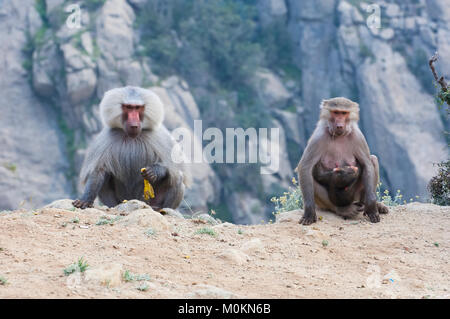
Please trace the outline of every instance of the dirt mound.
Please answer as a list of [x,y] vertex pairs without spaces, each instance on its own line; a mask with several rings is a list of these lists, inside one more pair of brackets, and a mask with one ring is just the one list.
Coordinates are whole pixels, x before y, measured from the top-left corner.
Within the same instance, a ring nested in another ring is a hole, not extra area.
[[377,224],[371,224],[362,216],[352,220],[344,220],[330,213],[320,212],[321,219],[312,226],[298,225],[300,212],[290,212],[279,215],[276,223],[246,226],[227,223],[216,224],[207,218],[183,219],[174,211],[164,216],[143,205],[131,204],[116,210],[97,208],[82,210],[71,208],[69,201],[60,201],[45,208],[34,211],[0,212],[0,298],[36,297],[43,298],[368,298],[450,298],[449,281],[450,208],[416,203],[396,207]]

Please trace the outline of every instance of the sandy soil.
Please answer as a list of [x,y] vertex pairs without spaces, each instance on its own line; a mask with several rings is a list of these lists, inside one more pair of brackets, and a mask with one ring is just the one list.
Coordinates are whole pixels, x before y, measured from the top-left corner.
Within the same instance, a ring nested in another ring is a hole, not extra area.
[[[371,224],[362,216],[354,220],[344,220],[330,213],[320,212],[322,219],[312,226],[298,225],[299,212],[289,212],[281,215],[276,223],[247,226],[226,223],[213,226],[200,220],[165,216],[150,210],[137,210],[119,218],[110,225],[95,225],[105,213],[113,220],[120,212],[89,209],[85,211],[56,208],[0,213],[0,276],[8,281],[0,287],[0,298],[271,298],[450,298],[449,256],[450,234],[450,208],[425,204],[414,203],[393,208],[389,215],[383,215],[380,224]],[[89,263],[89,269],[82,273],[78,271],[67,276],[62,271],[82,256]],[[135,277],[126,282],[124,274],[128,270]],[[199,228],[208,231],[216,234],[198,233]]]

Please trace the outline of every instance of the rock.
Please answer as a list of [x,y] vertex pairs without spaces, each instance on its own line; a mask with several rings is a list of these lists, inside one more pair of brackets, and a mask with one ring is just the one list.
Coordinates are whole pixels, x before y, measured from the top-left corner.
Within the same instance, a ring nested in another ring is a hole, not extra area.
[[233,224],[228,222],[223,222],[225,223],[216,224],[218,225],[213,226],[214,229],[231,228],[235,227],[236,225]]
[[256,224],[261,223],[261,221],[265,219],[264,212],[264,208],[262,203],[256,198],[251,194],[244,192],[236,192],[231,195],[229,203],[231,212],[233,217],[233,222],[237,224]]
[[237,296],[233,293],[217,287],[209,285],[199,285],[197,289],[191,292],[186,295],[186,298],[193,299],[228,299],[237,298]]
[[[162,82],[161,86],[151,88],[161,99],[165,107],[165,118],[164,122],[169,130],[182,129],[188,134],[187,138],[195,145],[194,150],[201,147],[200,136],[195,135],[194,128],[194,120],[199,120],[201,119],[199,110],[186,82],[177,77],[173,76]],[[193,182],[191,188],[186,190],[184,200],[181,204],[181,209],[188,211],[208,211],[208,203],[214,203],[218,196],[220,186],[220,182],[215,173],[206,162],[196,163],[194,156],[190,149],[185,153],[191,162],[189,166],[191,170],[193,178]],[[202,128],[198,126],[201,136],[202,132]]]
[[142,209],[136,210],[130,213],[125,217],[118,222],[119,223],[125,226],[133,225],[137,224],[139,226],[146,228],[150,228],[156,232],[163,232],[170,231],[172,228],[171,224],[167,220],[164,216],[150,208],[151,209]]
[[266,107],[272,107],[281,108],[285,106],[287,102],[293,95],[285,88],[280,78],[272,72],[268,70],[260,70],[255,73],[254,83],[253,85],[258,94],[261,101]]
[[147,2],[147,0],[128,0],[128,1],[131,5],[135,6],[140,9],[143,9]]
[[197,219],[205,222],[209,224],[215,226],[213,225],[218,225],[219,223],[215,218],[208,214],[205,213],[201,214],[192,216],[193,219]]
[[160,210],[160,212],[161,214],[174,217],[184,219],[184,216],[177,210],[176,210],[169,208],[164,208]]
[[428,13],[432,19],[434,19],[443,20],[448,22],[448,18],[450,15],[450,8],[447,0],[426,0],[426,6]]
[[[371,42],[372,52],[376,52],[379,57],[373,62],[366,60],[364,64],[359,68],[356,76],[359,80],[358,89],[360,93],[361,119],[365,124],[364,131],[371,133],[365,135],[372,153],[377,154],[382,169],[389,178],[392,189],[401,189],[405,196],[412,197],[416,195],[427,197],[426,185],[437,169],[431,164],[448,159],[448,154],[442,134],[444,129],[438,113],[430,110],[434,110],[434,100],[432,96],[424,93],[418,81],[408,68],[404,59],[398,52],[394,52],[389,45],[384,42],[375,40]],[[402,162],[402,170],[397,169],[388,163]],[[366,74],[374,75],[368,78]],[[373,114],[376,108],[376,116]],[[370,105],[378,107],[367,107]]]
[[296,210],[292,211],[284,212],[274,215],[276,216],[276,223],[283,223],[287,222],[298,223],[300,219],[303,215],[303,211],[301,210]]
[[291,20],[298,22],[299,19],[304,20],[317,20],[324,19],[329,16],[333,14],[335,7],[335,0],[305,0],[301,1],[295,0],[287,0],[287,5],[289,9],[289,13],[292,14]]
[[109,264],[87,269],[84,273],[85,273],[85,281],[92,281],[108,287],[116,287],[121,284],[123,267],[121,264],[113,263],[115,264]]
[[[69,162],[64,147],[64,137],[58,126],[58,119],[55,110],[39,99],[27,79],[31,74],[24,66],[31,66],[31,61],[26,61],[23,51],[27,43],[26,33],[29,16],[29,9],[35,6],[35,0],[25,0],[20,2],[14,1],[2,1],[0,8],[0,54],[0,105],[9,106],[3,108],[0,118],[0,143],[1,147],[0,158],[0,209],[17,209],[20,203],[22,208],[30,208],[41,207],[57,199],[72,197],[72,187],[65,174],[69,169]],[[59,70],[57,59],[45,62]],[[35,70],[36,74],[48,69],[41,64],[39,71]],[[36,58],[51,58],[44,55],[42,50],[40,55],[36,54]],[[47,79],[43,81],[38,81],[39,85],[52,82]],[[52,90],[48,87],[43,89],[44,95]]]
[[107,62],[114,63],[116,59],[129,59],[134,52],[134,45],[133,22],[135,18],[133,10],[127,2],[122,0],[108,0],[103,6],[100,11],[99,15],[96,20],[96,25],[97,43],[101,52],[106,53],[105,57]]
[[32,79],[33,88],[40,96],[48,98],[53,96],[56,92],[56,82],[55,75],[62,66],[62,62],[56,45],[52,39],[48,31],[44,37],[43,44],[33,52]]
[[338,5],[338,9],[341,25],[342,26],[353,26],[357,23],[363,23],[364,19],[359,10],[355,7],[347,2],[343,1],[341,1]]
[[135,200],[131,200],[121,203],[114,207],[114,210],[118,211],[122,214],[127,215],[132,212],[137,210],[146,209],[151,209],[151,207],[145,203],[141,201],[137,200],[133,199]]
[[[300,148],[303,149],[306,147],[305,142],[305,137],[302,131],[299,126],[299,122],[300,122],[298,114],[290,111],[281,110],[275,109],[277,110],[273,110],[274,116],[278,119],[281,126],[284,130],[284,133],[286,137],[286,140],[290,140],[296,144],[296,145],[300,145]],[[297,106],[298,109],[302,106]]]
[[104,207],[96,206],[98,207],[92,208],[87,208],[82,211],[83,213],[87,215],[87,214],[97,216],[97,215],[102,216],[105,214],[104,211]]
[[165,106],[165,123],[170,130],[174,129],[181,126],[186,126],[192,129],[194,128],[194,120],[198,120],[201,119],[199,110],[186,82],[175,76],[172,76],[161,83],[161,86],[151,87],[150,89],[155,92],[162,101]]
[[308,226],[302,226],[301,228],[303,233],[305,237],[319,241],[327,240],[328,238],[326,235],[319,230],[313,228]]
[[382,39],[386,40],[390,40],[394,37],[395,33],[393,29],[389,28],[383,28],[380,33],[379,35]]
[[45,1],[46,5],[46,10],[48,15],[49,14],[56,8],[61,6],[65,1],[63,0],[47,0]]
[[242,244],[241,249],[243,252],[247,254],[262,253],[265,251],[265,247],[260,238],[255,238]]
[[450,22],[449,24],[449,28],[446,29],[442,28],[438,30],[437,35],[437,48],[439,55],[439,59],[438,61],[440,76],[445,76],[447,83],[450,83],[450,62],[448,58],[446,58],[450,56]]
[[393,3],[386,5],[386,9],[385,11],[386,15],[390,18],[396,17],[400,15],[401,15],[401,11],[399,6],[397,4]]
[[249,261],[250,257],[243,252],[239,250],[230,248],[222,252],[218,257],[236,265],[242,265]]
[[66,79],[67,91],[71,105],[77,105],[82,102],[90,99],[95,91],[97,80],[96,73],[91,69],[84,69],[80,71],[67,74]]
[[37,11],[35,6],[31,6],[27,8],[28,10],[27,29],[30,35],[35,36],[36,32],[42,27],[43,23],[41,18],[38,12]]
[[[95,64],[91,57],[81,52],[81,48],[76,48],[74,43],[71,42],[61,45],[61,50],[64,56],[65,66],[66,72],[73,72],[82,70],[87,68],[91,69],[95,68]],[[93,40],[88,32],[84,32],[81,38],[85,38],[84,42],[85,42],[88,47],[88,43]],[[82,49],[87,50],[83,45]]]
[[72,204],[73,200],[71,199],[63,199],[59,200],[56,200],[49,204],[43,207],[44,208],[53,208],[71,211],[75,210],[75,208]]
[[277,20],[278,19],[285,18],[287,13],[287,9],[286,5],[285,0],[259,0],[258,6],[259,14],[261,21],[263,25],[267,25]]

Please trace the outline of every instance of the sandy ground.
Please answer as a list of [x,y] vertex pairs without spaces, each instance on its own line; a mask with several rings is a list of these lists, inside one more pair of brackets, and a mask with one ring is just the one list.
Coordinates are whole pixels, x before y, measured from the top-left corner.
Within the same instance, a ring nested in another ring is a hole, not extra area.
[[[276,223],[247,226],[226,223],[213,226],[197,219],[184,219],[172,216],[164,216],[149,209],[132,211],[129,215],[116,218],[119,212],[94,209],[80,210],[49,208],[31,211],[0,212],[0,277],[7,280],[6,284],[0,284],[0,298],[287,298],[450,298],[449,256],[450,234],[450,207],[414,203],[393,208],[389,215],[383,215],[380,224],[371,224],[362,216],[353,220],[344,220],[330,213],[320,212],[321,220],[311,226],[302,226],[297,223],[301,212],[289,212],[281,215]],[[81,257],[90,265],[86,271],[65,275],[63,270]],[[95,225],[105,213],[115,221],[110,225]],[[126,271],[132,274],[128,282],[123,278]],[[210,233],[197,233],[200,228]]]

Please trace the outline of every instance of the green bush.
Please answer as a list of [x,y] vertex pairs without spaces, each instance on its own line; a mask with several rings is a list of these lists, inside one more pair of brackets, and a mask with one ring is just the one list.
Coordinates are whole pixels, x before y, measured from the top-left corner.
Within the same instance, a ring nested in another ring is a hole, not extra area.
[[277,197],[271,197],[271,201],[275,206],[275,211],[272,213],[275,215],[283,212],[300,209],[303,209],[303,200],[301,190],[294,176],[292,182],[295,187],[290,187],[288,192],[284,192],[283,196]]
[[432,202],[438,205],[446,206],[450,205],[450,160],[437,164],[438,168],[438,174],[431,179],[428,185],[428,189],[431,195]]

